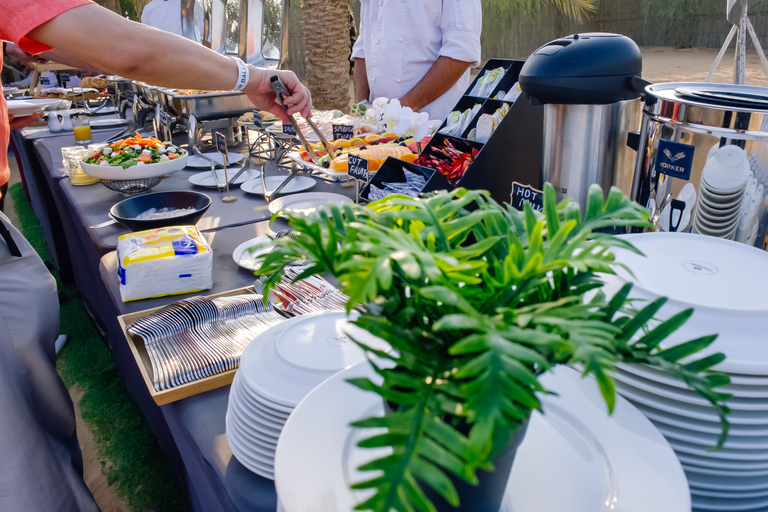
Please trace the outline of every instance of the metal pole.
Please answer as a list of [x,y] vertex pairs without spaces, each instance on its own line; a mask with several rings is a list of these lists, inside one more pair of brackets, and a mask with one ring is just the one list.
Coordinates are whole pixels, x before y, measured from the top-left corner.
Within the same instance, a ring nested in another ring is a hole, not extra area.
[[710,82],[732,40],[738,29],[736,25],[732,25],[732,27],[713,64],[705,81],[706,82]]
[[734,77],[733,79],[735,84],[745,84],[745,68],[746,50],[747,22],[748,22],[747,13],[748,0],[741,0],[742,8],[742,12],[740,17],[735,59],[734,64]]
[[760,58],[765,72],[768,74],[768,59],[766,59],[766,56],[759,41],[756,33],[750,20],[747,18],[747,27],[749,31],[751,38]]

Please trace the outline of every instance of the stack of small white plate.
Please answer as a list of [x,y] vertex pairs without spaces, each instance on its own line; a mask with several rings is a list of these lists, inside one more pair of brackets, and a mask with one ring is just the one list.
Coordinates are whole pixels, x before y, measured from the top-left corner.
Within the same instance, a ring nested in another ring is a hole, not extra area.
[[619,392],[645,414],[665,436],[681,461],[690,485],[694,511],[768,511],[768,344],[765,340],[765,320],[768,316],[768,253],[731,241],[694,235],[654,233],[625,237],[645,254],[647,258],[617,250],[617,260],[631,268],[634,278],[622,270],[618,276],[609,276],[604,290],[610,294],[625,282],[635,282],[632,296],[652,300],[660,296],[669,296],[669,300],[658,316],[663,319],[683,309],[695,307],[694,315],[663,347],[710,334],[719,334],[718,338],[703,355],[722,351],[727,359],[715,368],[730,375],[732,384],[719,390],[735,395],[729,402],[731,430],[723,450],[710,451],[716,444],[720,428],[718,416],[710,405],[684,384],[650,367],[620,365],[615,376]]
[[702,173],[693,226],[693,232],[733,240],[738,226],[740,209],[747,184],[752,175],[745,151],[737,146],[728,145],[718,149],[708,160]]
[[[275,448],[283,426],[296,405],[313,389],[327,378],[344,369],[365,360],[367,354],[348,338],[346,333],[354,330],[356,338],[366,334],[348,323],[346,314],[342,311],[330,311],[295,317],[267,330],[251,343],[244,352],[230,391],[226,422],[227,439],[234,455],[245,467],[263,477],[273,479],[273,465]],[[381,348],[387,350],[388,346],[381,341]]]
[[[540,395],[545,415],[535,412],[532,416],[524,439],[517,452],[502,504],[501,512],[587,512],[615,510],[625,512],[690,512],[690,496],[682,468],[664,438],[638,410],[618,396],[614,416],[608,416],[606,407],[593,378],[582,379],[578,372],[565,367],[560,367],[541,378],[542,385],[556,395]],[[288,420],[278,443],[275,465],[278,510],[285,512],[351,512],[356,504],[371,496],[369,491],[351,491],[350,484],[374,478],[375,473],[357,471],[359,466],[386,454],[386,450],[360,449],[356,443],[374,433],[369,429],[352,429],[349,422],[383,414],[383,402],[379,396],[352,386],[345,380],[364,376],[376,382],[382,381],[366,362],[338,374],[325,381],[302,401]]]

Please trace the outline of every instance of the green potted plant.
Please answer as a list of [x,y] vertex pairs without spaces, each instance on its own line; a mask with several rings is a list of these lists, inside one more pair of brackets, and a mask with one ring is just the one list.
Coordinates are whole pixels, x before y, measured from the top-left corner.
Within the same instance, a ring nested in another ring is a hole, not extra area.
[[527,203],[522,211],[492,201],[487,192],[458,189],[416,199],[393,195],[363,207],[356,205],[330,206],[309,216],[288,215],[290,224],[298,233],[295,238],[282,238],[264,259],[262,272],[268,275],[267,289],[281,279],[286,265],[304,256],[308,265],[299,277],[325,273],[333,275],[349,298],[347,308],[361,310],[355,324],[390,343],[394,350],[390,355],[357,343],[391,363],[373,368],[384,379],[380,385],[363,378],[350,383],[380,395],[390,406],[388,414],[357,422],[354,427],[379,429],[359,445],[363,447],[390,447],[392,453],[359,468],[378,472],[355,488],[373,489],[374,495],[356,508],[381,512],[450,510],[465,505],[474,512],[498,511],[498,501],[479,508],[475,500],[462,502],[462,495],[478,484],[478,475],[494,475],[494,461],[505,464],[499,483],[491,483],[479,494],[486,494],[506,482],[512,462],[504,463],[503,451],[514,452],[532,410],[542,407],[536,393],[545,392],[537,377],[558,364],[575,365],[596,379],[609,411],[614,409],[616,391],[611,373],[618,362],[648,364],[680,379],[712,404],[722,419],[721,445],[728,430],[726,401],[730,396],[715,389],[730,382],[728,377],[710,370],[725,357],[718,353],[697,359],[694,355],[714,342],[715,334],[664,349],[659,344],[691,316],[690,309],[661,322],[654,318],[666,299],[643,304],[629,299],[630,284],[610,298],[601,293],[599,273],[613,273],[613,247],[638,251],[622,238],[596,231],[611,226],[648,226],[648,212],[613,188],[605,199],[599,185],[591,188],[583,217],[577,204],[566,200],[557,204],[553,187],[545,183],[542,213],[536,211]]

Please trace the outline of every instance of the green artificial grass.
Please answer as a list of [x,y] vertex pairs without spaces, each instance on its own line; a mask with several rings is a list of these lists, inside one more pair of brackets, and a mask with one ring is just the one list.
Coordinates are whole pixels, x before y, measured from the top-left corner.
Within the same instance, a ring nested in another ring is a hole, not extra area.
[[185,493],[173,470],[137,406],[117,374],[110,353],[85,310],[74,284],[62,286],[44,239],[41,227],[22,188],[21,182],[8,188],[21,226],[17,226],[48,266],[56,279],[59,291],[61,324],[60,332],[68,336],[68,342],[57,357],[57,369],[67,387],[74,388],[83,394],[79,406],[83,418],[94,436],[99,458],[109,483],[115,486],[119,495],[133,512],[143,512],[150,509],[157,509],[166,512],[180,512],[186,509]]

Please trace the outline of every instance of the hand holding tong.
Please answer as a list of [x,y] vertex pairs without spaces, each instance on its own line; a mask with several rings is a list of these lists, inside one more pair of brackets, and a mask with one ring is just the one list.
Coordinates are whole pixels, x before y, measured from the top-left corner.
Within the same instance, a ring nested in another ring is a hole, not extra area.
[[[270,82],[275,92],[278,104],[283,107],[297,135],[313,162],[317,165],[321,165],[319,160],[313,148],[308,142],[299,128],[294,117],[288,114],[288,109],[284,103],[284,99],[291,94],[277,75],[270,77]],[[333,147],[328,141],[317,127],[310,117],[305,117],[307,122],[323,144],[326,149],[331,160],[334,160],[334,154]]]

